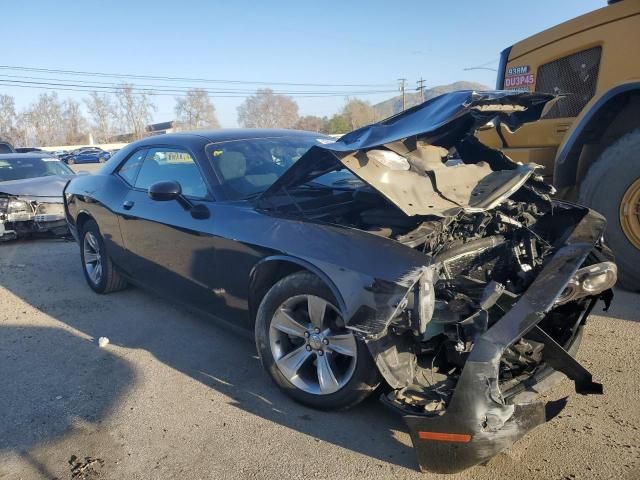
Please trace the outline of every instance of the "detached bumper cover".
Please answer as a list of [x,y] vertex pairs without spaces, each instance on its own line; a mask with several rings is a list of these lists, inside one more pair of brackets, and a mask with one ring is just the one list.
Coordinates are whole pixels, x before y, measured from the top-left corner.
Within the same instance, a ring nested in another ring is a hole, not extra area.
[[535,385],[529,384],[524,392],[507,399],[503,397],[498,384],[500,358],[507,347],[526,334],[533,335],[545,343],[544,360],[547,366],[564,373],[575,382],[577,393],[602,393],[602,385],[592,382],[590,373],[572,358],[580,341],[581,331],[576,335],[568,353],[536,326],[551,308],[562,291],[601,237],[605,227],[605,219],[595,212],[588,210],[564,244],[556,253],[529,288],[512,308],[477,341],[466,362],[446,412],[438,416],[409,414],[404,416],[422,470],[443,473],[454,473],[486,461],[511,445],[528,431],[547,420],[551,416],[549,407],[556,409],[564,405],[546,405],[541,402],[531,402],[535,397],[558,380],[561,375],[555,373]]

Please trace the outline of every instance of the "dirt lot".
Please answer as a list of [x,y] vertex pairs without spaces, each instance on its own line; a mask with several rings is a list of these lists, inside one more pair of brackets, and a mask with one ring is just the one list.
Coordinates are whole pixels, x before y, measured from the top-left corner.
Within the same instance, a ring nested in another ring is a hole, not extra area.
[[[76,244],[63,241],[35,241],[0,245],[0,479],[60,478],[158,479],[171,478],[435,478],[419,472],[402,422],[373,399],[347,413],[324,413],[304,408],[290,401],[276,389],[261,368],[250,339],[213,321],[172,306],[169,302],[133,288],[106,297],[93,294],[83,281]],[[487,464],[448,478],[483,479],[506,478],[640,478],[640,296],[618,291],[614,309],[591,319],[579,357],[605,386],[605,396],[576,396],[567,380],[549,396],[550,400],[571,394],[568,408],[557,418],[533,432]],[[111,339],[105,349],[97,346],[99,336]]]

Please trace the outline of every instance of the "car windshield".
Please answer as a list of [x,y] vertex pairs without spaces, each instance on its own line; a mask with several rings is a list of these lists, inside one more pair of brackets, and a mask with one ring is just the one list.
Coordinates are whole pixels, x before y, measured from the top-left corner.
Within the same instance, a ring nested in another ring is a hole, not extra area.
[[70,175],[74,173],[70,168],[55,158],[44,158],[30,157],[26,158],[15,157],[11,158],[0,158],[0,181],[4,181],[17,180],[56,175]]
[[[207,147],[207,156],[210,160],[221,184],[217,189],[217,194],[223,198],[233,200],[248,198],[256,196],[264,191],[270,186],[306,152],[313,146],[334,142],[332,138],[320,135],[316,137],[311,135],[302,137],[246,139],[223,142],[212,144]],[[316,179],[316,183],[331,187],[334,183],[330,173]],[[340,182],[342,187],[346,186],[345,173],[341,172],[335,180]],[[357,180],[349,171],[346,175]]]

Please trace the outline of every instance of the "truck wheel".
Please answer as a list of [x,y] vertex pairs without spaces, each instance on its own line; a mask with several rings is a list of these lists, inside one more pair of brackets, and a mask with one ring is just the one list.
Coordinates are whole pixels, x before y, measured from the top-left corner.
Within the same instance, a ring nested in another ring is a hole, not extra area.
[[380,383],[379,372],[365,344],[354,336],[353,332],[345,328],[330,290],[317,276],[307,272],[299,272],[286,277],[276,283],[265,296],[258,309],[255,327],[256,345],[262,364],[280,389],[295,400],[312,408],[325,409],[345,409],[355,405],[367,397]]
[[627,134],[604,150],[597,161],[591,166],[580,188],[580,202],[603,214],[607,220],[605,239],[614,252],[619,270],[619,284],[628,290],[640,290],[640,219],[640,129]]

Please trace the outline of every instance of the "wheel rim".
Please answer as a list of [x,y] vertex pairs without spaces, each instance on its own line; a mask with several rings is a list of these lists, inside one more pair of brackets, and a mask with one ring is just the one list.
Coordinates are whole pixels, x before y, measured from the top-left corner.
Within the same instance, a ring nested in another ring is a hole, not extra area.
[[83,254],[85,270],[88,276],[95,285],[99,284],[101,280],[103,272],[102,257],[101,259],[99,244],[95,235],[91,232],[87,232],[84,237],[83,246]]
[[638,249],[640,249],[640,178],[632,183],[625,193],[621,202],[619,215],[623,232],[632,244]]
[[289,298],[276,311],[272,319],[269,332],[270,348],[277,367],[287,380],[304,392],[316,395],[327,395],[336,392],[346,385],[353,376],[357,360],[357,344],[353,333],[344,328],[344,323],[335,306],[320,297],[309,295],[300,295]]

